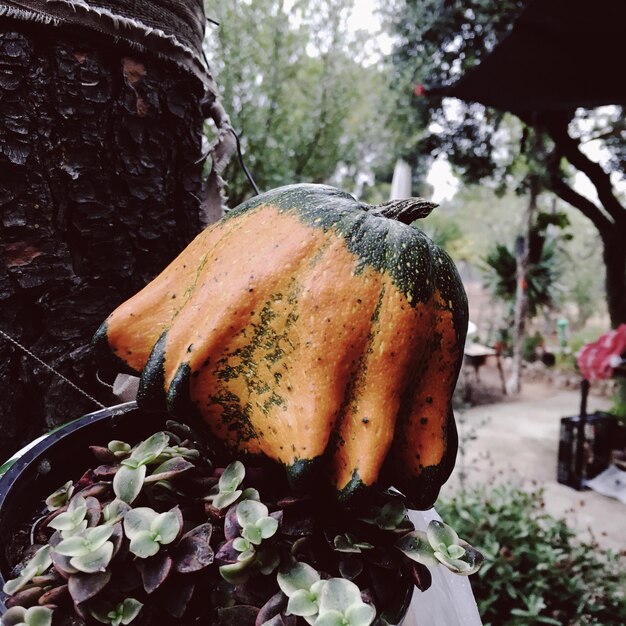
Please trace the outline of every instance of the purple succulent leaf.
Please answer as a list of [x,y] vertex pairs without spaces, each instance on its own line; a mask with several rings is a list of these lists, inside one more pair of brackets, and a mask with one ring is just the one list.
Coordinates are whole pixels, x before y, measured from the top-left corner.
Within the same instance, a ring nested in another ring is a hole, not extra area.
[[37,586],[45,587],[55,583],[59,581],[60,577],[56,571],[53,569],[48,573],[44,575],[35,576],[31,579],[31,583]]
[[59,531],[55,531],[50,537],[48,541],[48,544],[52,546],[53,548],[64,539]]
[[192,429],[186,424],[173,420],[166,420],[166,427],[167,431],[172,433],[176,436],[179,441],[184,440],[189,440],[193,441],[196,437],[196,436]]
[[90,616],[88,608],[85,604],[74,603],[74,610],[79,617],[86,621],[88,620]]
[[193,529],[184,535],[178,544],[174,549],[174,565],[177,572],[184,573],[190,573],[203,569],[212,563],[214,559],[214,552],[209,543],[212,531],[211,524],[206,523]]
[[230,540],[240,536],[242,531],[242,528],[239,523],[237,519],[237,506],[231,506],[228,510],[224,519],[224,534],[226,539]]
[[369,566],[368,570],[372,591],[377,600],[382,606],[386,606],[390,603],[392,603],[397,591],[398,585],[401,579],[399,575],[398,571],[391,572],[388,570],[373,566]]
[[105,571],[92,574],[76,574],[69,577],[68,584],[68,590],[73,600],[77,605],[94,597],[104,589],[111,579],[111,571]]
[[432,581],[432,576],[430,571],[424,564],[412,561],[407,563],[407,569],[415,586],[421,591],[423,592],[430,588]]
[[167,579],[172,569],[173,561],[171,557],[166,552],[159,552],[153,557],[145,559],[139,559],[134,562],[141,576],[142,582],[146,593],[151,594],[164,583]]
[[59,554],[55,551],[51,551],[51,558],[55,569],[62,577],[66,579],[70,577],[70,575],[77,574],[79,573],[79,570],[70,564],[70,557]]
[[43,605],[52,604],[57,605],[64,601],[69,594],[68,584],[64,584],[62,585],[51,589],[43,594],[39,599],[39,604]]
[[115,463],[116,459],[115,455],[106,447],[100,446],[89,446],[90,451],[92,452],[98,462],[108,464]]
[[414,586],[411,580],[404,579],[394,587],[394,592],[391,601],[387,605],[381,616],[387,623],[397,624],[401,623],[405,614],[410,604],[414,590]]
[[188,531],[183,535],[182,539],[189,538],[199,539],[209,544],[212,534],[213,528],[212,524],[208,523],[205,523],[195,527]]
[[369,562],[379,567],[386,569],[395,570],[397,567],[397,561],[390,555],[389,551],[377,546],[373,549],[364,551],[362,553],[365,559]]
[[88,527],[92,527],[96,526],[99,522],[101,517],[102,511],[101,504],[99,500],[92,496],[85,497],[85,502],[87,506],[86,518],[88,522]]
[[282,510],[278,510],[274,512],[269,514],[269,518],[270,517],[276,520],[279,524],[282,523],[283,517],[283,512]]
[[7,608],[18,606],[26,608],[37,604],[40,597],[43,595],[44,591],[42,587],[38,586],[30,586],[17,592],[6,599],[5,603]]
[[[288,598],[281,590],[268,599],[266,603],[261,607],[256,618],[255,626],[267,625],[266,623],[276,617],[280,618],[281,613],[283,613],[287,606]],[[281,621],[275,624],[282,624],[282,618]]]
[[123,532],[121,521],[114,525],[112,534],[109,539],[113,545],[112,560],[118,554],[123,544],[124,535]]
[[182,474],[195,466],[193,464],[181,457],[175,457],[166,461],[160,465],[147,477],[144,482],[149,483],[156,482],[162,480],[168,480]]
[[285,509],[304,502],[311,500],[311,496],[307,495],[301,496],[292,495],[279,499],[277,502],[277,506],[281,509]]
[[342,577],[348,580],[353,580],[360,575],[363,570],[363,563],[360,558],[343,558],[339,563],[339,571]]
[[93,470],[94,476],[101,480],[108,480],[112,479],[119,469],[121,467],[117,464],[104,464],[97,467]]
[[225,518],[226,514],[226,510],[222,510],[215,507],[209,502],[204,502],[204,507],[205,513],[210,520],[214,522],[218,523]]
[[218,551],[215,555],[215,560],[220,564],[228,564],[237,563],[240,552],[235,549],[233,545],[236,538],[234,539],[228,540],[221,546]]
[[111,485],[109,482],[99,481],[87,485],[79,491],[74,493],[74,497],[81,495],[84,499],[91,496],[101,500],[111,494]]
[[282,614],[277,614],[267,620],[259,621],[258,616],[255,625],[270,626],[285,626],[285,622],[284,622]]

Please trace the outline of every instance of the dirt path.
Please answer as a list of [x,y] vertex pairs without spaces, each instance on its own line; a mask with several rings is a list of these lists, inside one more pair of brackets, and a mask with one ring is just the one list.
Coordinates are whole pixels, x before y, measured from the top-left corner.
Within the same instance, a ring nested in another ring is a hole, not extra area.
[[[626,550],[624,523],[626,517],[626,505],[591,491],[578,491],[560,484],[556,480],[560,417],[578,414],[580,395],[577,391],[561,390],[540,383],[527,383],[520,397],[493,404],[472,407],[457,417],[461,437],[465,442],[465,460],[460,458],[452,478],[442,491],[442,496],[451,495],[460,488],[459,474],[465,468],[468,484],[495,484],[506,482],[517,484],[527,488],[542,487],[545,491],[546,510],[557,517],[566,519],[583,540],[595,539],[601,546],[615,550]],[[590,396],[588,412],[607,409],[610,403],[607,399]],[[474,440],[467,439],[472,434],[477,435]]]

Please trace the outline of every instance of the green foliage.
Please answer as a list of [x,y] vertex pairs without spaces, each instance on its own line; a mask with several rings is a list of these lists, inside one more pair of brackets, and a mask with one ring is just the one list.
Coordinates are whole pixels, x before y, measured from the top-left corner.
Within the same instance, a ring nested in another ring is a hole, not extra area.
[[161,547],[171,543],[178,537],[182,527],[183,520],[178,508],[160,514],[148,507],[137,507],[126,512],[124,519],[124,532],[130,541],[129,548],[130,552],[139,558],[148,558],[155,555]]
[[337,578],[321,580],[318,572],[306,563],[294,562],[278,573],[277,582],[282,592],[289,598],[286,614],[304,617],[308,623],[314,626],[369,626],[376,616],[376,609],[362,601],[361,592],[358,586],[348,580]]
[[468,182],[477,182],[487,178],[501,178],[515,167],[515,159],[499,157],[496,147],[503,140],[497,133],[503,129],[512,136],[522,137],[519,124],[503,113],[487,110],[481,105],[455,102],[454,106],[448,106],[439,98],[411,96],[415,84],[447,84],[454,81],[466,69],[480,63],[507,32],[524,4],[524,0],[470,0],[466,2],[443,2],[439,0],[399,0],[388,6],[389,22],[398,39],[394,54],[399,113],[396,119],[405,130],[403,157],[416,166],[425,167],[424,161],[429,161],[440,155],[445,155],[458,173]]
[[10,608],[2,617],[2,622],[3,626],[51,626],[52,620],[52,611],[49,607],[36,606],[26,609],[20,606]]
[[239,489],[245,475],[245,469],[243,465],[240,461],[234,461],[226,467],[218,482],[204,499],[218,509],[224,509],[240,500],[259,500],[259,495],[257,490],[253,488]]
[[404,535],[395,545],[406,555],[417,562],[427,566],[432,566],[440,563],[456,574],[471,575],[479,570],[483,561],[482,555],[468,544],[460,540],[456,532],[449,526],[434,519],[429,524],[426,531],[413,531]]
[[73,485],[72,481],[69,481],[62,486],[50,495],[46,500],[46,504],[49,511],[53,511],[63,507],[67,503],[73,492]]
[[441,515],[452,523],[457,531],[468,538],[471,543],[480,546],[485,558],[483,568],[472,580],[472,585],[485,626],[528,626],[536,624],[551,624],[562,626],[620,626],[626,622],[626,578],[622,560],[610,553],[604,553],[596,546],[578,542],[565,521],[556,520],[544,512],[542,491],[528,493],[512,485],[494,488],[477,488],[466,492],[454,500],[438,502],[437,508]]
[[[223,102],[235,128],[241,135],[247,164],[262,191],[286,184],[300,182],[328,182],[333,175],[345,178],[343,185],[355,184],[360,174],[395,157],[388,149],[386,118],[393,112],[381,64],[368,62],[363,52],[371,42],[364,33],[351,33],[344,22],[353,4],[352,0],[299,0],[286,9],[284,0],[257,0],[253,2],[221,2],[210,0],[206,4],[207,14],[221,24],[210,28],[208,40],[209,61],[222,91]],[[224,176],[228,183],[229,205],[234,206],[253,193],[239,165],[233,161],[228,167]]]
[[133,598],[128,598],[114,607],[106,602],[97,603],[90,611],[92,616],[101,623],[110,624],[113,626],[125,625],[130,624],[137,616],[144,605]]
[[[599,230],[605,251],[604,260],[607,269],[606,298],[613,327],[622,322],[626,315],[623,298],[625,280],[623,246],[614,231],[624,229],[626,211],[622,196],[614,183],[626,174],[623,106],[609,106],[586,110],[581,107],[522,118],[478,104],[428,95],[419,97],[409,95],[417,83],[431,86],[452,84],[485,59],[510,30],[528,0],[469,0],[465,2],[434,0],[397,0],[388,6],[389,23],[398,40],[394,51],[396,102],[399,109],[395,119],[405,132],[398,150],[406,161],[425,172],[434,158],[445,157],[465,183],[492,183],[498,191],[513,190],[524,195],[531,185],[554,193],[577,209]],[[589,200],[586,192],[580,192],[575,176],[582,171],[586,174],[598,193],[598,199]],[[574,294],[584,318],[590,315],[591,300],[586,297],[584,282]],[[591,151],[602,156],[590,158]]]
[[522,358],[528,362],[534,362],[537,358],[537,349],[545,343],[544,337],[537,331],[533,335],[524,337],[522,348]]
[[[555,303],[555,297],[558,293],[558,286],[557,282],[560,275],[556,247],[552,242],[543,246],[539,260],[531,265],[526,276],[529,312],[531,317],[535,316],[542,308],[551,308]],[[512,249],[502,244],[496,244],[487,254],[484,259],[485,266],[484,275],[485,283],[495,296],[510,304],[515,301],[517,280],[516,275],[516,258]]]

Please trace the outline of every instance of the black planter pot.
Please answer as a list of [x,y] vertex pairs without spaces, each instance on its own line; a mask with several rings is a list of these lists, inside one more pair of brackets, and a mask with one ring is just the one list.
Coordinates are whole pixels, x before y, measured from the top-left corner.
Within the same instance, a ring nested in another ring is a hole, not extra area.
[[98,464],[89,449],[90,445],[106,445],[111,439],[118,439],[133,444],[159,430],[164,426],[165,418],[152,414],[148,415],[138,409],[134,401],[88,414],[61,427],[39,440],[22,454],[0,478],[0,615],[4,613],[6,596],[1,590],[10,575],[10,555],[18,532],[35,516],[45,498],[70,479],[76,480],[88,469]]

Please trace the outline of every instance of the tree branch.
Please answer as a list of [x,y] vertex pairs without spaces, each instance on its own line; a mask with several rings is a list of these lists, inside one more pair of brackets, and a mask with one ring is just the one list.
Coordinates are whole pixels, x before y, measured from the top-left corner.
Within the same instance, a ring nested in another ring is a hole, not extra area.
[[564,157],[577,169],[587,175],[596,189],[601,204],[617,225],[626,222],[626,210],[617,199],[614,194],[610,177],[599,164],[591,160],[579,150],[580,142],[569,135],[568,130],[568,118],[561,114],[545,115],[542,121],[547,132],[554,142],[556,150],[560,155]]
[[558,155],[552,155],[548,160],[548,187],[559,197],[564,201],[581,211],[595,226],[603,238],[615,226],[602,211],[590,200],[576,191],[565,181],[558,165]]

